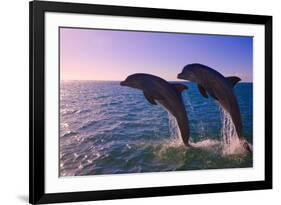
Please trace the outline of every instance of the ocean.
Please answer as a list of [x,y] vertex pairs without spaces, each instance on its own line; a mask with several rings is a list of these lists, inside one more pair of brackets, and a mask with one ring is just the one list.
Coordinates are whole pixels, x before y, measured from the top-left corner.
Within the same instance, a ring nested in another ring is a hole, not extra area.
[[[252,167],[253,163],[252,153],[244,151],[237,144],[236,140],[231,135],[233,126],[229,121],[229,117],[211,97],[207,99],[201,96],[195,84],[184,82],[189,88],[182,93],[183,100],[189,117],[191,148],[186,148],[182,142],[175,119],[160,105],[151,105],[144,97],[142,91],[122,86],[116,81],[60,81],[60,119],[59,148],[60,176],[73,176],[132,173],[212,169]],[[241,111],[243,126],[243,137],[252,145],[253,121],[253,83],[238,83],[235,87],[235,91]],[[233,139],[234,141],[228,144],[229,139]]]

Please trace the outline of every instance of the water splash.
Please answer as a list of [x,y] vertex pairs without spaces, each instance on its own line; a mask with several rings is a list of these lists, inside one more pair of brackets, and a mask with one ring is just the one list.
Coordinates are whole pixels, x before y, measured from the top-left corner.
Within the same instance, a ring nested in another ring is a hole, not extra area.
[[199,148],[210,149],[217,150],[217,146],[218,148],[221,144],[221,141],[213,139],[207,139],[193,143],[191,143],[192,147]]
[[169,130],[170,136],[172,143],[178,144],[182,144],[182,142],[180,130],[178,126],[177,120],[176,119],[172,114],[168,112],[168,116]]
[[[183,99],[184,103],[187,107],[187,115],[190,116],[190,119],[194,118],[196,119],[196,123],[191,123],[189,124],[190,128],[190,130],[195,130],[198,138],[201,140],[199,141],[206,139],[207,137],[207,135],[203,120],[201,115],[198,115],[198,113],[195,108],[196,107],[192,104],[192,100],[191,97],[184,92],[183,95]],[[193,142],[192,138],[190,136],[190,142]]]
[[243,143],[238,136],[233,122],[232,121],[230,114],[221,107],[220,108],[222,124],[221,134],[222,138],[222,151],[223,155],[230,155],[237,154],[241,154],[245,152],[245,148],[243,147]]
[[169,137],[170,135],[168,142],[166,142],[164,143],[168,146],[178,146],[183,145],[181,137],[181,133],[179,128],[178,125],[176,118],[170,113],[168,109],[165,108],[162,104],[158,103],[156,104],[160,105],[167,113],[169,129]]

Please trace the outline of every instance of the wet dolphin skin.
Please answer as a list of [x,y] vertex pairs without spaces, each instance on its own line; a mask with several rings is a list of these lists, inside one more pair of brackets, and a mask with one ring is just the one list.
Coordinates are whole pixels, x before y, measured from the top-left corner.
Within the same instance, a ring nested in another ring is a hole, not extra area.
[[236,131],[239,138],[242,136],[242,127],[241,116],[239,107],[233,88],[234,85],[241,80],[239,77],[232,76],[230,77],[225,77],[221,74],[215,70],[207,66],[200,64],[195,64],[190,64],[185,66],[180,74],[178,74],[178,78],[190,81],[196,83],[201,94],[203,96],[207,99],[209,95],[210,96],[217,100],[220,104],[230,115],[235,126]]
[[176,118],[181,134],[182,139],[185,145],[189,147],[189,128],[188,119],[183,101],[182,102],[181,92],[187,88],[187,86],[180,84],[175,83],[175,84],[167,82],[167,81],[159,77],[148,74],[138,73],[128,76],[125,80],[120,83],[121,86],[126,86],[137,89],[142,90],[145,97],[151,105],[156,105],[158,101],[158,103],[162,105]]

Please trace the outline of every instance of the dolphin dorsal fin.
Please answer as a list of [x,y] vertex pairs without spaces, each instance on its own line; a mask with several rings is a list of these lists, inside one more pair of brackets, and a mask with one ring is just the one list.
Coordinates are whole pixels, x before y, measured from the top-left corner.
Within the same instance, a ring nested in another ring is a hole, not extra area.
[[203,97],[208,98],[207,92],[206,92],[205,88],[198,84],[198,87],[199,91]]
[[227,77],[227,78],[233,86],[234,87],[241,79],[239,77],[233,76],[229,76],[231,77]]
[[154,97],[152,97],[148,94],[145,92],[143,92],[144,95],[148,102],[153,105],[157,105],[157,104],[153,98]]
[[218,99],[212,90],[208,90],[208,94],[216,100],[218,100]]
[[172,83],[172,85],[177,91],[178,92],[180,93],[184,90],[188,89],[188,87],[186,85],[178,83]]

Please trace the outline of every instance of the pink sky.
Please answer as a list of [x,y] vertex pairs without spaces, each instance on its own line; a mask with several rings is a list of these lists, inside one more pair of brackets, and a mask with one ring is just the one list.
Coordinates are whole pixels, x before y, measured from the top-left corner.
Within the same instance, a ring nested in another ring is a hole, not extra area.
[[62,80],[123,80],[129,75],[135,73],[148,73],[157,75],[167,80],[176,80],[177,73],[179,73],[186,64],[195,63],[200,63],[211,67],[217,70],[226,76],[231,75],[237,75],[244,81],[252,81],[252,53],[253,44],[252,37],[204,35],[146,32],[118,31],[107,30],[85,29],[60,28],[60,74]]

